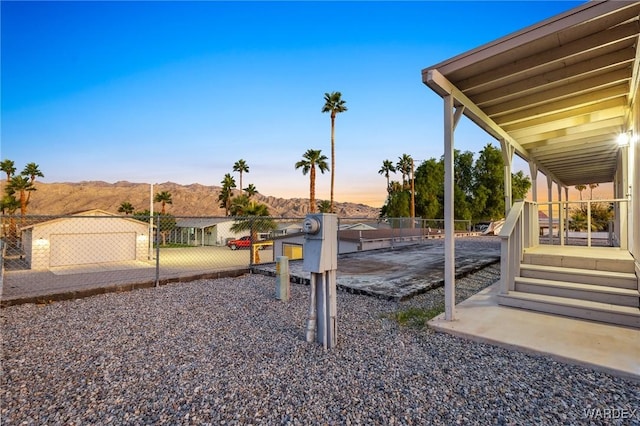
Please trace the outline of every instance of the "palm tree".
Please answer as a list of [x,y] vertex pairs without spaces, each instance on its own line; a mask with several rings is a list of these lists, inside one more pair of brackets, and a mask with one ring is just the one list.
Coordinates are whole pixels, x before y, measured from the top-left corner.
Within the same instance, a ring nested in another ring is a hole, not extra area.
[[322,113],[330,112],[331,121],[331,174],[330,197],[331,212],[334,212],[334,190],[335,168],[335,119],[337,114],[347,111],[346,102],[341,99],[341,92],[334,92],[330,93],[325,93],[324,97],[325,103],[322,109]]
[[405,180],[405,177],[410,178],[412,165],[412,159],[410,155],[406,154],[402,154],[402,155],[396,165],[396,169],[402,173],[402,183],[403,189],[406,188],[407,180]]
[[579,191],[580,199],[581,202],[582,200],[582,191],[586,189],[587,188],[586,185],[580,184],[575,186],[575,189]]
[[8,195],[19,194],[20,209],[22,218],[26,215],[29,196],[27,194],[31,192],[36,190],[31,181],[24,176],[19,175],[12,177],[6,189],[8,194]]
[[593,189],[597,188],[600,185],[597,183],[592,183],[588,184],[590,191],[590,200],[594,199],[593,198]]
[[[234,223],[230,228],[231,231],[237,233],[249,230],[250,232],[252,242],[256,242],[258,239],[258,232],[269,232],[277,228],[277,224],[269,215],[268,207],[264,204],[258,203],[251,201],[244,207],[243,214],[244,217],[235,219]],[[251,253],[251,263],[254,264],[260,262],[258,251],[252,248]]]
[[119,214],[120,213],[124,213],[126,215],[132,214],[135,210],[134,206],[129,202],[127,201],[123,201],[125,202],[122,202],[118,209]]
[[258,194],[258,192],[254,184],[249,184],[247,188],[244,188],[244,190],[247,196],[250,198],[257,194]]
[[230,216],[245,216],[245,211],[250,203],[249,195],[243,194],[233,198],[231,202],[230,211]]
[[27,175],[29,178],[29,180],[33,187],[33,190],[28,191],[26,203],[28,205],[30,200],[31,194],[36,188],[32,185],[35,183],[36,177],[44,177],[43,173],[40,171],[39,167],[36,163],[32,162],[26,165],[21,174],[26,177]]
[[231,207],[231,200],[233,195],[231,190],[236,187],[235,179],[230,175],[232,174],[227,173],[221,182],[222,186],[222,190],[218,197],[218,201],[220,201],[220,207],[225,208],[225,215],[229,217],[229,211]]
[[395,173],[396,169],[393,163],[389,160],[384,160],[381,168],[378,173],[385,176],[387,181],[387,191],[389,194],[390,190],[390,174],[391,172]]
[[331,208],[329,200],[322,200],[318,202],[317,207],[319,212],[322,213],[330,213],[330,208]]
[[[1,201],[2,223],[2,231],[0,236],[4,237],[7,236],[14,240],[17,235],[17,229],[14,216],[18,208],[20,208],[20,202],[16,199],[14,195],[7,195],[9,194],[3,196]],[[5,228],[6,224],[5,219],[5,213],[7,213],[9,217],[9,228],[8,233],[5,234]]]
[[6,173],[8,183],[11,179],[16,170],[14,161],[7,159],[6,159],[0,162],[0,169],[1,171]]
[[161,204],[161,214],[165,215],[165,208],[166,204],[172,204],[172,196],[170,192],[166,191],[161,191],[163,192],[156,193],[154,197],[154,202],[160,202]]
[[[323,173],[328,170],[327,157],[321,154],[321,150],[308,149],[303,155],[303,159],[299,161],[295,164],[295,169],[302,168],[303,175],[310,174],[310,211],[311,213],[315,212],[315,193],[316,171],[316,167]],[[331,200],[330,206],[330,210],[333,211],[333,203]]]
[[242,191],[243,188],[242,183],[242,179],[243,173],[248,173],[249,171],[249,167],[245,161],[245,160],[241,159],[237,161],[236,161],[233,167],[233,171],[238,172],[239,172],[239,187]]

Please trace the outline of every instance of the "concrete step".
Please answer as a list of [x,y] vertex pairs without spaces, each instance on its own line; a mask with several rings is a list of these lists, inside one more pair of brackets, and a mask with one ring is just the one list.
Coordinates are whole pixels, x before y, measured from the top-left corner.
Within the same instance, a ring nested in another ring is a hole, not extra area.
[[602,285],[627,289],[638,289],[638,280],[635,273],[603,271],[599,270],[562,267],[531,264],[521,264],[520,275],[523,277],[543,279],[548,280],[563,281],[587,284]]
[[515,290],[521,292],[591,301],[623,306],[640,308],[640,292],[635,289],[631,289],[591,284],[587,284],[563,281],[556,281],[544,279],[525,277],[515,277]]
[[640,309],[631,307],[613,305],[604,303],[560,297],[512,291],[505,295],[498,295],[498,301],[501,305],[564,316],[577,318],[625,326],[637,328],[640,328]]
[[524,252],[523,257],[523,263],[529,264],[571,268],[616,272],[631,273],[635,273],[634,261],[630,254],[628,259],[621,258],[592,256],[587,252],[583,250],[584,254],[579,253],[563,254]]

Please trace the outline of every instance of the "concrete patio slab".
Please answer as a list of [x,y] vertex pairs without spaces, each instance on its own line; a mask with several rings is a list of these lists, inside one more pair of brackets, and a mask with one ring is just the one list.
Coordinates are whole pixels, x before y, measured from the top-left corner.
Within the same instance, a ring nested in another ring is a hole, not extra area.
[[431,320],[428,324],[436,330],[481,342],[489,343],[534,354],[549,356],[560,361],[584,366],[609,373],[634,379],[640,381],[640,329],[623,327],[501,306],[496,302],[500,283],[496,283],[455,306],[454,321],[446,321],[443,314]]

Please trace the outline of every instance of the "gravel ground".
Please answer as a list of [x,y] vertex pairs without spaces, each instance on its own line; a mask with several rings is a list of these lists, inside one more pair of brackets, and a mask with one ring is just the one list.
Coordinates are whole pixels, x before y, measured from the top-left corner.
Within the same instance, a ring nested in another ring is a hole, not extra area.
[[[320,345],[303,341],[309,287],[293,284],[289,303],[274,299],[275,279],[256,274],[237,278],[200,281],[37,306],[29,303],[0,310],[2,329],[1,423],[42,425],[165,424],[287,424],[298,425],[321,424],[411,425],[494,424],[640,424],[640,389],[635,382],[586,369],[462,339],[423,328],[400,326],[389,315],[410,307],[431,307],[443,304],[443,289],[436,289],[402,303],[342,292],[338,293],[338,348],[325,352]],[[462,300],[495,281],[500,274],[497,264],[458,281],[457,296]],[[606,410],[626,410],[625,419],[608,420]],[[599,418],[588,419],[586,411],[599,408]]]

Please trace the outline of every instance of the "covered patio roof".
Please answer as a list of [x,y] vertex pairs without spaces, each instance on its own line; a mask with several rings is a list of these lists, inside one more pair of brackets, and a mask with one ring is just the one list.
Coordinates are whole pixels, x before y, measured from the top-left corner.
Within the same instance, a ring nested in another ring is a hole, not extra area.
[[591,1],[569,11],[423,70],[423,82],[441,96],[452,96],[456,108],[495,138],[509,145],[518,156],[537,165],[540,171],[560,185],[567,187],[579,184],[612,182],[616,173],[619,149],[618,136],[629,131],[631,103],[638,83],[639,54],[638,49],[640,2],[612,1]]

